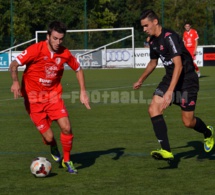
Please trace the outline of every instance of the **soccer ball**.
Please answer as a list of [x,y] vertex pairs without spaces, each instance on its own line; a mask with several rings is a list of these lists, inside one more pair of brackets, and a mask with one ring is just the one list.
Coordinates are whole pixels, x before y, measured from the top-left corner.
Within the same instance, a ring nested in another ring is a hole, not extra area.
[[31,173],[36,177],[45,177],[49,175],[51,171],[52,168],[51,163],[49,160],[44,157],[38,157],[36,158],[32,161],[32,162],[30,166]]

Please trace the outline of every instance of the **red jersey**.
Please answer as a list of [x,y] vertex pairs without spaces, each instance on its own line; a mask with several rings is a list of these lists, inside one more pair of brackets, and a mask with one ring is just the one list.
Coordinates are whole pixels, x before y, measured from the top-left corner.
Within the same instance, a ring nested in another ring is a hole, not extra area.
[[63,74],[64,68],[64,64],[66,63],[75,71],[79,71],[80,65],[75,57],[71,53],[69,50],[62,46],[59,48],[58,52],[51,52],[48,48],[47,41],[41,41],[30,46],[25,50],[18,57],[17,55],[16,61],[21,65],[26,65],[26,68],[23,74],[21,91],[23,96],[28,99],[30,103],[39,102],[45,102],[49,101],[53,99],[61,97],[62,91],[62,87],[60,82]]
[[191,29],[187,32],[186,30],[183,35],[183,40],[186,48],[191,47],[195,48],[196,46],[196,40],[200,38],[199,37],[197,31],[193,29]]

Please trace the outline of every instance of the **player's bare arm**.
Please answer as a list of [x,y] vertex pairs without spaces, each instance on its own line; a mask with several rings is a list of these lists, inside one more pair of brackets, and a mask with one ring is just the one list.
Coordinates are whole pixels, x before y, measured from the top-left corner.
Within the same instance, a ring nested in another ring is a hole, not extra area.
[[20,86],[18,76],[18,67],[19,65],[15,59],[14,61],[12,61],[9,68],[11,76],[13,82],[11,88],[11,92],[14,93],[14,99],[17,99],[20,95]]
[[85,83],[84,74],[82,68],[81,68],[76,72],[76,76],[79,83],[80,89],[80,99],[81,103],[83,103],[87,109],[91,109],[90,105],[89,104],[89,99],[87,93],[86,94]]
[[146,79],[153,71],[157,65],[158,61],[157,59],[151,59],[142,75],[141,76],[138,80],[138,81],[133,84],[133,89],[138,89],[140,88],[142,84]]
[[177,56],[172,59],[174,64],[175,64],[175,65],[172,78],[170,85],[167,91],[164,95],[163,98],[164,100],[163,105],[163,109],[166,109],[169,105],[171,103],[173,92],[178,81],[181,74],[182,68],[183,68],[181,58],[180,56]]

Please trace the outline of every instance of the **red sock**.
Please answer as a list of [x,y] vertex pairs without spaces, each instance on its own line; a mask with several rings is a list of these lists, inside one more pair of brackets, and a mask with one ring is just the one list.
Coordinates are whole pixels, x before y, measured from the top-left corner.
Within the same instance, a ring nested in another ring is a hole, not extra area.
[[64,162],[66,162],[70,161],[70,152],[72,148],[73,134],[66,135],[66,134],[61,133],[60,137],[61,143],[62,144],[63,156]]
[[199,69],[196,63],[194,61],[194,66],[196,71],[199,72]]

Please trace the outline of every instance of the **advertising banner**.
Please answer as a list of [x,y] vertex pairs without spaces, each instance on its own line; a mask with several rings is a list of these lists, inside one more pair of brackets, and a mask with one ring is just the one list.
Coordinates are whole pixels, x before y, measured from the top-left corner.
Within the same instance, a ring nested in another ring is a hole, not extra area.
[[196,59],[194,61],[197,65],[198,67],[202,67],[203,65],[203,47],[199,46],[201,47],[197,47],[197,52]]
[[8,69],[9,67],[9,60],[8,53],[1,53],[0,56],[0,70],[4,69]]
[[101,68],[102,66],[102,53],[101,51],[97,51],[81,56],[81,54],[87,53],[87,51],[81,50],[71,50],[71,52],[79,61],[81,65],[81,67],[86,68]]
[[102,63],[103,67],[110,67],[108,68],[115,67],[133,67],[134,62],[133,59],[132,49],[107,49],[102,51]]
[[215,47],[205,47],[204,49],[203,47],[204,54],[203,58],[204,64],[204,66],[215,66]]
[[[147,65],[150,60],[150,55],[149,48],[136,48],[135,51],[135,68],[146,68]],[[159,58],[157,67],[163,67],[163,65],[160,59]]]
[[[135,51],[135,68],[146,68],[147,65],[150,60],[149,48],[136,48]],[[202,47],[198,47],[197,49],[197,53],[195,61],[197,63],[198,67],[202,67],[203,65],[203,49]],[[163,67],[162,61],[159,58],[157,67]]]
[[[136,48],[134,56],[133,56],[133,52],[131,48],[125,49],[110,49],[95,51],[91,53],[87,53],[89,51],[83,50],[71,50],[71,53],[77,58],[78,58],[80,63],[83,68],[134,68],[132,67],[139,68],[145,68],[150,60],[149,48]],[[195,61],[199,67],[206,66],[211,66],[215,65],[215,47],[208,47],[198,46],[197,53]],[[10,53],[4,53],[0,54],[0,70],[6,70],[9,68],[10,60],[8,59],[14,60],[22,51],[13,51]],[[157,67],[162,67],[164,66],[159,58]],[[24,70],[26,66],[19,66],[19,70]],[[68,65],[65,65],[65,69],[69,68]],[[82,56],[80,55],[86,53],[86,55]],[[134,58],[135,56],[135,65],[133,57]]]

